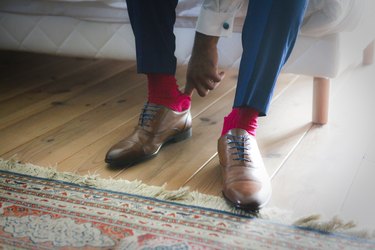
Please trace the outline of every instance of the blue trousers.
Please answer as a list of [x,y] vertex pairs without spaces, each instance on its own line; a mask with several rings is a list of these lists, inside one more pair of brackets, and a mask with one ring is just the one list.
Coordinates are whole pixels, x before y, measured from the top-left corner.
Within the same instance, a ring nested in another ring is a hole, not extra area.
[[[281,69],[287,60],[293,48],[307,6],[308,0],[249,0],[249,5],[242,32],[242,40],[243,52],[239,69],[239,74],[233,107],[250,107],[258,111],[261,116],[266,115],[272,97],[275,84]],[[127,0],[128,12],[135,38],[136,45],[137,67],[139,73],[156,73],[175,74],[176,69],[175,44],[173,29],[176,17],[175,9],[179,0]]]

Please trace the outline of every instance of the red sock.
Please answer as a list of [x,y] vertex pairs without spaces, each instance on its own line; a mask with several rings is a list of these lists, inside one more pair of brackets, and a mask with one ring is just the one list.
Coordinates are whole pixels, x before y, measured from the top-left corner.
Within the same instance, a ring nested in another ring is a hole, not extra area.
[[254,136],[256,135],[256,131],[258,123],[257,124],[257,120],[259,113],[259,112],[251,108],[244,107],[242,108],[233,108],[231,112],[228,116],[224,117],[224,122],[223,126],[222,135],[226,134],[230,130],[236,128],[244,129],[245,130],[250,134]]
[[155,104],[162,105],[171,109],[175,111],[181,112],[190,108],[191,98],[190,96],[184,94],[179,91],[176,78],[172,75],[162,74],[147,74],[148,80],[148,101]]

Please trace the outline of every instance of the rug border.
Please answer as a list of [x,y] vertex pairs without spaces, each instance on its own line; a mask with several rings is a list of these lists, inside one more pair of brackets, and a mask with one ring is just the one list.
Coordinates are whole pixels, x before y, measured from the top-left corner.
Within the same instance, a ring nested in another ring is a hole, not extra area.
[[[70,172],[61,172],[57,171],[56,167],[44,167],[28,163],[24,163],[14,160],[16,159],[5,160],[0,157],[0,169],[20,174],[57,181],[61,181],[73,184],[83,185],[100,189],[122,192],[122,193],[139,195],[145,197],[155,198],[159,200],[168,201],[178,200],[178,204],[186,204],[190,206],[194,206],[212,209],[238,215],[241,214],[254,216],[254,213],[249,213],[229,205],[223,197],[200,193],[196,191],[190,191],[188,187],[181,187],[176,190],[165,190],[165,184],[161,186],[154,186],[146,184],[141,181],[137,180],[130,181],[125,179],[104,179],[97,175],[90,174],[84,175],[80,175]],[[198,204],[191,204],[192,201],[199,201]],[[28,169],[24,171],[26,167]]]
[[[161,202],[173,205],[195,208],[224,214],[239,217],[246,219],[259,219],[267,221],[266,219],[256,217],[256,216],[232,213],[232,212],[215,209],[213,208],[194,205],[190,205],[182,203],[175,202],[167,200],[159,199],[154,197],[146,196],[124,192],[113,190],[102,188],[86,185],[82,185],[65,181],[60,180],[52,179],[25,174],[18,173],[6,170],[4,170],[0,169],[0,172],[4,172],[12,174],[15,174],[19,176],[30,177],[36,179],[38,179],[48,181],[52,181],[54,182],[77,187],[81,187],[88,188],[93,190],[104,191],[114,194],[124,194],[130,196],[141,198],[154,201]],[[280,225],[285,225],[288,227],[297,227],[292,225],[288,225],[280,223]],[[272,224],[277,224],[277,222],[276,222]]]
[[0,169],[0,172],[11,174],[16,174],[16,175],[30,178],[59,183],[71,186],[87,188],[92,190],[103,191],[108,192],[114,194],[124,194],[126,195],[163,203],[177,206],[181,206],[189,208],[194,208],[218,213],[246,219],[255,219],[260,220],[264,223],[271,224],[283,227],[295,229],[299,229],[312,232],[319,234],[325,235],[329,235],[332,237],[345,239],[355,241],[361,243],[375,244],[375,241],[368,239],[358,237],[349,235],[344,233],[336,232],[329,232],[321,230],[314,228],[292,225],[285,224],[262,218],[259,218],[255,216],[242,214],[238,214],[227,211],[220,210],[212,208],[185,204],[167,200],[160,199],[153,197],[113,190],[86,185],[83,185],[66,181],[56,179],[52,179],[44,177],[35,176],[28,174],[24,174],[8,170]]

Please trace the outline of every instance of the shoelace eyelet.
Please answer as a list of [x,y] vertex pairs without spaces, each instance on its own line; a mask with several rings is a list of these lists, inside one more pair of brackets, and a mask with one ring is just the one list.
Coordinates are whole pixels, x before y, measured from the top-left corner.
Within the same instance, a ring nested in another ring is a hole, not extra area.
[[159,106],[148,104],[150,103],[146,103],[142,109],[141,115],[140,115],[139,119],[138,124],[143,127],[149,127],[149,121],[152,121],[154,118],[157,112],[160,108]]
[[252,161],[244,157],[245,156],[249,154],[244,152],[249,149],[246,147],[246,143],[248,139],[247,137],[241,136],[228,135],[227,137],[228,141],[228,144],[235,144],[229,148],[232,149],[236,149],[236,152],[232,152],[231,155],[236,156],[234,155],[238,156],[237,158],[233,158],[234,161],[243,161],[250,162]]

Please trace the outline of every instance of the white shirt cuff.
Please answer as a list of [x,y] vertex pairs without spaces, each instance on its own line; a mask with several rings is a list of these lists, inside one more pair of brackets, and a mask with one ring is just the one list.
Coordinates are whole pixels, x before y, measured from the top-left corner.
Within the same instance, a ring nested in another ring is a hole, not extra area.
[[227,37],[231,36],[233,30],[234,18],[234,13],[217,12],[210,10],[206,9],[202,7],[197,22],[196,31],[203,34],[211,36],[223,37]]

